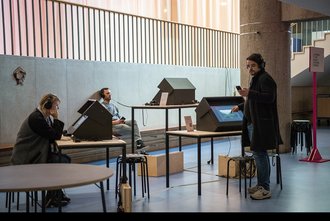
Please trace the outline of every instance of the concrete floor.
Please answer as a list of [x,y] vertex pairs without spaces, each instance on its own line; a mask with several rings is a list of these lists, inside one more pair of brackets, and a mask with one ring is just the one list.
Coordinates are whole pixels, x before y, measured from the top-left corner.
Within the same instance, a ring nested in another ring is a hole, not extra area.
[[[170,188],[165,188],[165,177],[150,177],[150,200],[146,197],[142,198],[140,183],[140,179],[137,179],[137,194],[133,197],[132,208],[133,212],[161,212],[165,213],[172,212],[228,212],[232,213],[243,212],[330,212],[330,196],[329,192],[330,180],[330,162],[318,163],[303,162],[298,160],[306,157],[306,150],[301,151],[299,147],[297,153],[293,155],[291,153],[281,154],[283,185],[283,190],[280,189],[280,185],[276,184],[276,178],[275,167],[272,167],[271,178],[271,187],[272,195],[271,199],[256,201],[249,198],[245,198],[243,188],[240,194],[238,190],[238,179],[229,179],[229,194],[227,198],[226,193],[226,178],[217,176],[218,172],[218,164],[217,159],[218,154],[234,156],[240,154],[240,136],[216,140],[214,153],[215,159],[214,165],[206,164],[210,157],[210,142],[203,143],[202,150],[202,196],[197,196],[197,174],[196,145],[183,146],[184,156],[184,171],[170,176]],[[87,213],[102,212],[100,192],[98,188],[94,185],[81,186],[83,187],[65,189],[71,199],[71,203],[63,208],[63,212],[70,212]],[[317,132],[318,144],[319,152],[324,159],[330,159],[330,128],[320,127]],[[117,201],[115,198],[115,174],[110,180],[110,190],[106,192],[107,212],[117,212]],[[16,203],[12,203],[12,212],[23,212],[25,208],[25,194],[21,194],[20,211],[16,211]],[[5,194],[0,192],[0,212],[6,212],[5,203]],[[46,212],[57,212],[56,208],[49,208]],[[110,167],[115,171],[115,164],[113,159]],[[104,161],[92,163],[104,166]],[[253,178],[252,185],[255,185],[256,178]],[[150,154],[157,154],[162,153],[158,151]]]

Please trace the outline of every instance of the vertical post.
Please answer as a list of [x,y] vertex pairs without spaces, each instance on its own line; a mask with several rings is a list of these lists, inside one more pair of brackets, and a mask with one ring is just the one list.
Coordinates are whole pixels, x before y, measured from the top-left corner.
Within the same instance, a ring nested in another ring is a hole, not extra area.
[[328,159],[322,159],[322,158],[318,150],[317,145],[316,131],[317,127],[317,85],[316,72],[324,72],[324,48],[322,48],[310,47],[309,62],[309,71],[313,73],[313,97],[312,95],[313,103],[313,110],[312,121],[313,131],[312,135],[313,143],[313,147],[311,152],[308,158],[301,159],[301,161],[313,162],[317,162],[319,163],[329,161]]
[[313,143],[313,148],[311,149],[316,149],[317,147],[317,140],[316,136],[317,124],[317,85],[316,72],[313,72],[313,105],[313,117],[312,121],[313,129],[313,137],[312,135]]

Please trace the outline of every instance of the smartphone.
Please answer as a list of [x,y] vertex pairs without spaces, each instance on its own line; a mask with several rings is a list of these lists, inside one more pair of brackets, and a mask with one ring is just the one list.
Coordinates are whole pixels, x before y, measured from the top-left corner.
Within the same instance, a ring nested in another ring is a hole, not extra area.
[[121,117],[120,121],[121,120],[125,120],[126,118],[125,117]]
[[238,90],[242,90],[241,86],[236,86],[237,91]]

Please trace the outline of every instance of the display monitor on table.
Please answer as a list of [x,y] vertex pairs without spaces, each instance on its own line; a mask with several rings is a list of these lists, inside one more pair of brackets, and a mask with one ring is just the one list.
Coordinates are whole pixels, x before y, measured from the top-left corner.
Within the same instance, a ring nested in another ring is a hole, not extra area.
[[242,111],[235,112],[231,112],[232,108],[236,105],[238,105],[244,102],[243,97],[239,96],[225,96],[223,97],[204,97],[201,101],[196,109],[196,117],[197,127],[196,125],[197,130],[218,132],[223,131],[237,131],[242,129],[242,125],[243,115]]
[[211,108],[213,111],[219,122],[227,122],[236,121],[241,122],[243,118],[243,114],[242,111],[234,112],[231,111],[233,105],[219,105],[215,106],[211,106]]
[[68,128],[67,133],[73,135],[75,139],[84,140],[107,140],[112,139],[112,116],[110,112],[97,100],[90,99],[77,111],[82,114],[72,125]]

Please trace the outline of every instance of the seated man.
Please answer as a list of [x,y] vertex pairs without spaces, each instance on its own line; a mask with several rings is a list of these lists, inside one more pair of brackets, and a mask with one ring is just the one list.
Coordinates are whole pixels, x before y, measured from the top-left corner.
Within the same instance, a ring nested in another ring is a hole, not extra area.
[[[114,103],[111,102],[111,93],[109,89],[110,88],[102,88],[99,92],[100,95],[103,100],[102,104],[105,106],[108,111],[112,114],[113,118],[112,117],[113,132],[114,134],[125,135],[130,135],[132,127],[131,128],[132,122],[131,120],[127,120],[122,116],[121,116],[117,107]],[[142,141],[140,132],[136,121],[134,119],[134,135],[137,148],[138,149],[141,149],[145,147],[144,142]],[[146,154],[146,152],[141,150],[139,152],[139,153]]]

